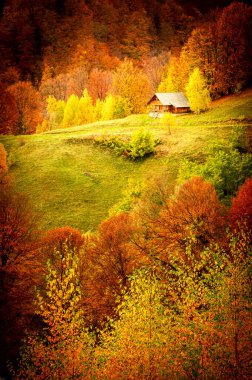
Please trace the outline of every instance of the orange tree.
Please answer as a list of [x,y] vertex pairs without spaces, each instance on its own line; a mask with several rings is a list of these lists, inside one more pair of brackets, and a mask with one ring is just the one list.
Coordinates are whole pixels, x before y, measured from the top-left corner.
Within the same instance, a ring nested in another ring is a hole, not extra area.
[[252,233],[252,177],[248,179],[243,183],[239,189],[236,195],[232,200],[230,211],[230,220],[231,228],[234,229],[240,228],[245,229],[243,228],[250,230]]
[[155,248],[156,255],[161,259],[165,261],[169,260],[168,252],[171,251],[182,255],[187,262],[187,258],[185,252],[186,247],[190,245],[192,250],[196,256],[205,247],[209,246],[211,242],[218,240],[224,231],[225,224],[224,220],[225,210],[220,203],[213,187],[209,182],[205,182],[202,177],[195,177],[190,180],[185,182],[179,189],[177,195],[166,200],[158,216],[149,225],[150,246]]
[[87,290],[84,296],[87,312],[92,323],[95,324],[105,320],[107,316],[111,316],[115,315],[116,300],[121,291],[121,284],[126,285],[128,281],[127,278],[140,263],[145,260],[141,253],[136,249],[132,243],[137,232],[137,227],[133,217],[125,213],[121,213],[111,217],[100,224],[97,236],[91,236],[87,244],[85,252],[85,258],[83,262],[84,268],[82,272],[84,273],[82,287]]
[[41,101],[39,93],[36,91],[30,82],[21,82],[21,81],[12,85],[7,89],[10,94],[14,97],[17,106],[18,114],[18,118],[16,134],[30,134],[36,132],[36,126],[42,121],[41,108]]
[[132,61],[125,59],[118,67],[115,72],[113,76],[112,93],[121,97],[128,100],[132,113],[140,113],[144,111],[147,101],[150,96],[150,84],[147,76],[143,74],[142,70],[134,66]]

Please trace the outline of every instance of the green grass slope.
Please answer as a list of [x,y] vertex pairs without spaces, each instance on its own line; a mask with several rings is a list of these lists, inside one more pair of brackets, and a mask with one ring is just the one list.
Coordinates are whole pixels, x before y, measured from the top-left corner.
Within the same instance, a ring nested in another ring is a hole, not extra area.
[[[171,188],[174,186],[180,162],[183,158],[200,159],[204,157],[208,145],[218,139],[222,140],[225,145],[231,133],[234,125],[250,125],[252,113],[252,90],[243,94],[229,97],[215,102],[209,111],[199,116],[192,115],[176,116],[176,125],[170,129],[145,115],[134,115],[124,119],[95,123],[88,125],[31,136],[1,136],[0,140],[6,148],[11,166],[10,171],[14,177],[14,183],[17,190],[29,196],[31,205],[38,214],[41,228],[48,229],[68,225],[75,227],[83,231],[95,230],[99,223],[108,216],[109,209],[120,200],[129,180],[146,181],[155,176],[166,174]],[[161,138],[162,144],[157,147],[157,153],[143,161],[133,162],[117,156],[110,151],[102,149],[91,142],[93,138],[99,136],[111,136],[118,135],[124,138],[130,137],[133,131],[142,127],[149,128],[152,132],[155,138]]]

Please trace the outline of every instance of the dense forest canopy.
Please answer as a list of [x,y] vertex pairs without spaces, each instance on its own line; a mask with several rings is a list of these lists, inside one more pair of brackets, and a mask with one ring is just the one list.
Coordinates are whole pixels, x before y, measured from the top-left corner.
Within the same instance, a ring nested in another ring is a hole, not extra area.
[[[124,117],[131,113],[142,113],[145,109],[147,100],[158,89],[165,91],[186,91],[186,85],[193,70],[198,68],[205,77],[212,98],[238,91],[251,82],[251,7],[242,2],[233,3],[225,8],[214,8],[215,3],[207,2],[202,9],[197,2],[161,1],[136,1],[132,2],[104,1],[45,1],[13,0],[3,4],[0,28],[1,37],[0,50],[2,59],[0,78],[2,91],[1,106],[5,111],[5,115],[11,114],[12,122],[11,129],[8,117],[2,116],[0,128],[1,133],[23,134],[81,124],[106,118],[109,113],[110,118]],[[136,83],[132,85],[132,91],[126,84],[134,78]],[[86,117],[77,116],[84,111],[87,113]],[[122,77],[126,85],[119,85]],[[89,94],[91,102],[87,102]],[[107,113],[108,106],[112,109]]]
[[[212,98],[238,91],[251,83],[251,7],[243,2],[232,3],[225,8],[221,8],[222,3],[206,2],[203,8],[198,2],[168,1],[139,1],[121,2],[108,0],[82,1],[69,0],[61,1],[47,1],[11,0],[3,4],[0,28],[0,52],[2,58],[0,76],[2,91],[1,104],[6,114],[12,113],[12,124],[2,116],[0,128],[1,133],[23,134],[81,124],[105,118],[109,101],[105,102],[106,96],[113,96],[112,102],[118,106],[110,112],[111,118],[122,117],[132,113],[145,111],[146,103],[152,94],[160,88],[164,91],[185,91],[187,83],[193,70],[198,68],[205,77]],[[136,84],[132,84],[132,93],[125,82],[133,80],[128,68],[131,63],[134,67],[134,75]],[[91,97],[91,103],[82,100],[85,89]],[[119,88],[117,83],[121,81],[121,76],[126,84]],[[88,113],[87,117],[83,119],[76,114]],[[78,97],[73,103],[73,96]],[[34,98],[34,105],[29,101]]]

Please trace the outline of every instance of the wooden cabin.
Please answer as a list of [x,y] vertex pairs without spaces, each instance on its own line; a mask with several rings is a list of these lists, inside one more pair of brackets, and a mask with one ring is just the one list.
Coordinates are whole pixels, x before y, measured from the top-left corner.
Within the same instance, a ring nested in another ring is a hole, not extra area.
[[174,92],[172,93],[155,93],[152,97],[148,102],[147,104],[150,108],[151,109],[150,114],[157,114],[157,113],[161,114],[165,112],[169,112],[177,114],[186,113],[190,112],[190,108],[188,100],[182,92]]

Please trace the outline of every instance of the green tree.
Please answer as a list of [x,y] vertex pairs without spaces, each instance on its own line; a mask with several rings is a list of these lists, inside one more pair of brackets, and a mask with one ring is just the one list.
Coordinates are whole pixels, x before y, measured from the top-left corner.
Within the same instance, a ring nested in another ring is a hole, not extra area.
[[226,198],[230,198],[230,196],[234,196],[240,186],[244,183],[245,179],[250,177],[252,174],[252,156],[249,154],[241,154],[237,151],[233,149],[228,149],[226,150],[217,148],[212,150],[205,163],[201,164],[187,160],[188,159],[183,160],[179,170],[179,175],[178,177],[179,181],[183,181],[194,176],[200,175],[206,180],[212,183],[219,197],[223,199]]
[[25,341],[21,350],[21,356],[20,365],[16,375],[16,379],[75,379],[81,376],[86,376],[89,370],[93,342],[85,326],[82,310],[79,305],[81,297],[80,285],[78,278],[78,258],[74,253],[65,248],[64,255],[60,255],[61,263],[61,270],[59,271],[54,268],[50,261],[48,261],[48,273],[46,277],[46,285],[45,292],[38,292],[36,301],[37,315],[42,319],[44,326],[41,331],[35,335],[30,334]]
[[209,104],[211,100],[209,91],[207,87],[206,81],[205,79],[198,68],[195,68],[189,78],[189,81],[186,87],[186,92],[189,102],[191,110],[198,114],[203,111],[207,110],[209,106]]

